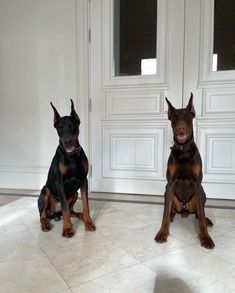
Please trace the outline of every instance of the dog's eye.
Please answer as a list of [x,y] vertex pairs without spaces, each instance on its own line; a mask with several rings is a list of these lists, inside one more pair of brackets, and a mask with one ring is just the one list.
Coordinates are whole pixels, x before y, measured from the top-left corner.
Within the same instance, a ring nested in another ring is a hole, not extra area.
[[57,131],[60,136],[63,132],[63,127],[60,125],[57,126]]
[[60,136],[64,133],[63,132],[62,130],[57,130],[59,136]]

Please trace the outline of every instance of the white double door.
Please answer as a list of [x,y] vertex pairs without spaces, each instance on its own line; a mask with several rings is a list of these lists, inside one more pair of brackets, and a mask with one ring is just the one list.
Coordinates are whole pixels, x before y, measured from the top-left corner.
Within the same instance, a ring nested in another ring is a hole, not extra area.
[[167,160],[172,142],[172,135],[169,121],[166,116],[166,109],[165,96],[167,96],[175,107],[186,106],[191,91],[194,95],[194,102],[197,114],[194,125],[195,139],[200,150],[203,161],[204,180],[203,184],[208,196],[214,198],[235,198],[235,70],[217,71],[212,71],[213,50],[214,0],[157,0],[156,64],[156,74],[148,75],[121,75],[116,72],[119,51],[115,35],[120,14],[120,2],[111,0],[90,0],[90,27],[91,31],[90,52],[90,95],[91,101],[90,124],[90,143],[92,170],[91,183],[91,190],[98,192],[109,192],[163,195],[166,182],[165,176]]

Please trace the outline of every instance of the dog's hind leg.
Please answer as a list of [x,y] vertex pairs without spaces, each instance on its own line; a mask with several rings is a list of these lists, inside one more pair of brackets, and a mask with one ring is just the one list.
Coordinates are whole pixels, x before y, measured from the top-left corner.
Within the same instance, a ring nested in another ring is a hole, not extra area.
[[176,212],[173,208],[171,209],[170,218],[171,222],[173,222],[176,214]]
[[[212,227],[214,225],[212,221],[207,217],[205,217],[207,226],[210,227]],[[196,219],[198,219],[198,216],[196,212],[195,215]]]
[[40,215],[40,219],[41,227],[42,231],[46,232],[51,230],[52,229],[52,225],[49,222],[46,213],[47,209],[49,208],[51,195],[50,190],[45,186],[44,186],[38,199],[38,207]]
[[206,222],[207,226],[212,227],[213,226],[213,222],[207,217],[206,218]]

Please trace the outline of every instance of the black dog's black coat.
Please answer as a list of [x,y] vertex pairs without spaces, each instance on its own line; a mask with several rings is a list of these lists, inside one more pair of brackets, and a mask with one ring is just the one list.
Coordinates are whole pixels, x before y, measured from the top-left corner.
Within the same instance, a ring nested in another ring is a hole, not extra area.
[[[62,235],[66,237],[72,237],[74,234],[71,221],[71,217],[76,217],[84,222],[86,230],[91,231],[95,231],[95,227],[90,217],[88,201],[88,180],[87,182],[88,167],[89,163],[86,155],[78,140],[80,120],[74,108],[73,102],[71,99],[71,112],[70,116],[61,117],[51,102],[51,105],[54,111],[54,127],[56,128],[59,138],[59,145],[53,158],[49,171],[46,184],[42,189],[38,201],[38,207],[40,215],[41,229],[44,231],[50,231],[52,227],[48,220],[52,218],[59,220],[61,215],[63,215],[63,231]],[[78,197],[78,193],[77,192],[80,188],[83,207],[83,213],[74,211],[73,207]]]
[[[59,145],[53,158],[49,171],[47,179],[46,184],[43,188],[41,193],[38,199],[38,206],[40,215],[45,206],[43,197],[45,192],[45,188],[49,188],[50,191],[57,202],[60,202],[61,200],[57,191],[57,187],[56,185],[58,170],[59,163],[63,162],[65,165],[69,165],[70,167],[67,173],[63,177],[63,183],[65,194],[67,200],[79,190],[85,180],[87,175],[82,165],[82,161],[88,161],[85,153],[81,146],[79,146],[79,150],[71,155],[67,155],[60,145]],[[50,215],[50,218],[53,218],[53,215]]]

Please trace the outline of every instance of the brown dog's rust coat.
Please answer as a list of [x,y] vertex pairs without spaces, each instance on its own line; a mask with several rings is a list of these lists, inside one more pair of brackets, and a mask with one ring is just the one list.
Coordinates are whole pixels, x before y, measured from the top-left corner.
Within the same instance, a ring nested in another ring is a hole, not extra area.
[[[41,229],[46,232],[51,230],[52,226],[49,219],[60,220],[61,214],[63,218],[63,226],[62,235],[65,237],[72,237],[74,233],[73,227],[71,221],[72,216],[84,221],[86,231],[94,231],[95,227],[90,216],[88,200],[88,184],[87,180],[88,168],[88,160],[85,153],[78,140],[80,120],[74,108],[73,102],[71,99],[71,112],[70,116],[61,117],[51,102],[51,105],[54,111],[54,127],[56,128],[59,138],[59,145],[54,156],[49,170],[46,184],[42,189],[38,201],[38,206],[40,217]],[[83,207],[83,212],[74,212],[73,207],[78,198],[78,194],[77,192],[80,188]]]
[[186,217],[190,214],[195,214],[199,225],[199,237],[202,246],[206,248],[214,248],[214,243],[207,230],[207,226],[212,226],[213,224],[211,220],[205,217],[204,207],[206,200],[206,195],[201,184],[202,180],[202,163],[200,154],[194,141],[193,132],[193,126],[192,121],[195,116],[195,112],[193,104],[193,97],[192,93],[189,102],[186,108],[180,109],[175,109],[170,102],[166,99],[168,106],[168,118],[171,122],[174,138],[174,145],[171,149],[167,167],[167,182],[165,194],[165,203],[162,224],[160,229],[155,238],[156,241],[160,243],[166,242],[169,234],[169,230],[170,222],[172,222],[176,213],[181,213],[181,217]]

